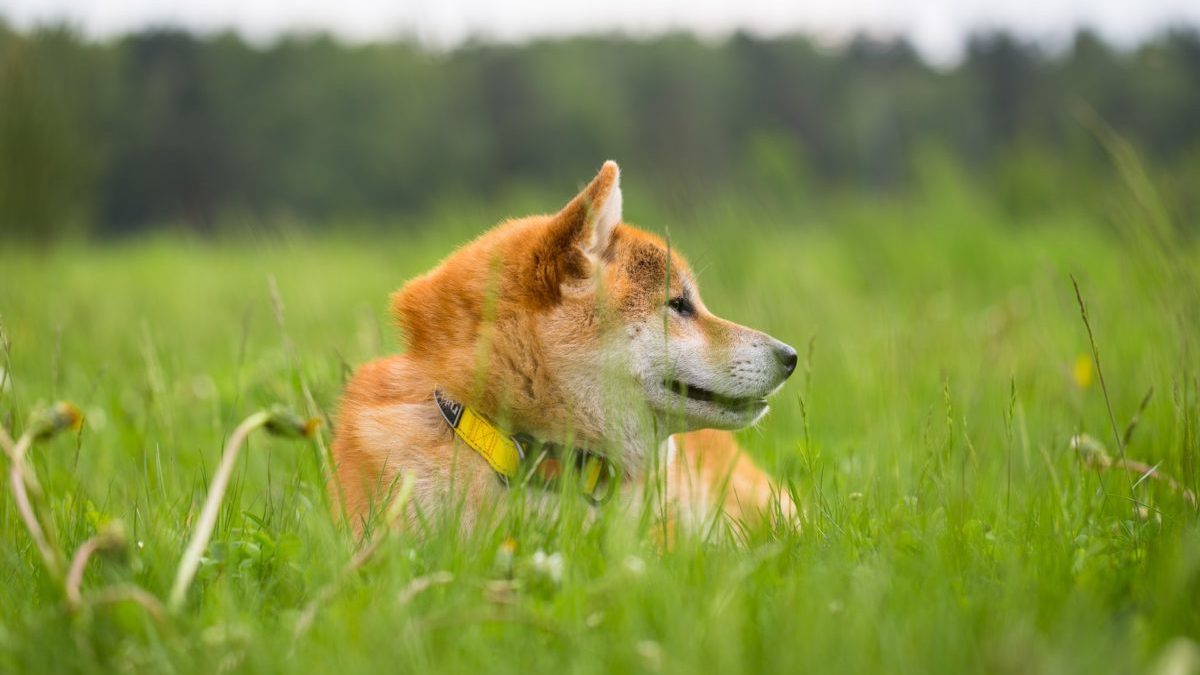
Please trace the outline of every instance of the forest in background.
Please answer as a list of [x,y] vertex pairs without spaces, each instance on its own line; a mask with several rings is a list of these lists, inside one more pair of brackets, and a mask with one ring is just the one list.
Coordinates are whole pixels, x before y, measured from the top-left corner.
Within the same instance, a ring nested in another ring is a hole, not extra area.
[[932,68],[905,42],[859,38],[833,49],[804,36],[764,39],[742,34],[714,43],[681,34],[641,40],[612,36],[563,39],[518,45],[470,44],[442,53],[406,41],[352,46],[322,35],[292,36],[258,47],[230,33],[203,37],[172,30],[149,30],[102,43],[66,27],[19,32],[0,23],[0,238],[48,241],[62,235],[114,236],[167,227],[209,233],[230,219],[295,222],[319,230],[338,222],[411,223],[446,204],[477,203],[548,189],[563,194],[592,174],[604,158],[615,158],[657,209],[727,194],[788,208],[805,208],[835,195],[903,195],[920,180],[922,162],[936,156],[980,187],[1014,221],[1067,209],[1104,209],[1117,172],[1098,139],[1109,127],[1140,151],[1175,221],[1191,230],[1200,217],[1200,32],[1170,30],[1132,50],[1117,50],[1092,32],[1080,31],[1066,48],[1055,52],[1000,32],[973,36],[958,66]]

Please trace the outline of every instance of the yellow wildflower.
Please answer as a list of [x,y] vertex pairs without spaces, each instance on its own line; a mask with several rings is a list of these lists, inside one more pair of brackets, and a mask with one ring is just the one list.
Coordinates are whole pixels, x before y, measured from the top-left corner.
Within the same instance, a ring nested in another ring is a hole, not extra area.
[[1086,355],[1080,355],[1075,359],[1072,371],[1072,376],[1075,383],[1080,390],[1086,390],[1092,384],[1094,377],[1094,365],[1090,356]]

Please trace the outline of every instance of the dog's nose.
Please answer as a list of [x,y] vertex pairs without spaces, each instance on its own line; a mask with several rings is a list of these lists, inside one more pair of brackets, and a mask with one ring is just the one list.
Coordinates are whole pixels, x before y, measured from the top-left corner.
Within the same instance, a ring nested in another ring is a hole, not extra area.
[[775,350],[776,355],[785,370],[786,376],[790,376],[795,370],[798,360],[798,356],[796,350],[784,343],[778,343]]

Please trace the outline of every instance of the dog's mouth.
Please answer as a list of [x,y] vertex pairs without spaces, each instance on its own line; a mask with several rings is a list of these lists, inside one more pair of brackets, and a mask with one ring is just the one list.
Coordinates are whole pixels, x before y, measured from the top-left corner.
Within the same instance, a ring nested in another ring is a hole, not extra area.
[[723,395],[701,387],[676,380],[664,380],[663,385],[676,394],[691,400],[715,404],[720,407],[735,411],[747,411],[761,408],[766,405],[766,399],[762,397],[732,397]]

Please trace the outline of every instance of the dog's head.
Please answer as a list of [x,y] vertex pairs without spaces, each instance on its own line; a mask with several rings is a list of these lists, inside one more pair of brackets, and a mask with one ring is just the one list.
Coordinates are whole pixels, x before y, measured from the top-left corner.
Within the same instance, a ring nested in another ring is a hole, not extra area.
[[[541,417],[528,422],[540,431],[564,424],[585,431],[617,409],[632,406],[651,411],[660,428],[672,433],[697,428],[737,429],[754,423],[767,411],[766,398],[780,387],[796,367],[797,355],[791,347],[763,333],[717,317],[706,307],[688,263],[660,238],[623,224],[619,168],[607,161],[596,178],[558,213],[506,222],[455,253],[433,272],[410,283],[393,297],[396,314],[409,340],[410,354],[439,369],[440,385],[492,407],[506,407],[517,420]],[[469,379],[454,376],[465,364],[473,367]],[[546,421],[560,410],[571,410],[566,419]]]
[[[766,398],[780,388],[797,364],[796,350],[764,333],[723,319],[710,312],[701,297],[698,284],[686,260],[660,238],[620,223],[622,198],[617,165],[610,161],[582,194],[583,202],[591,204],[584,226],[584,252],[599,266],[602,300],[625,342],[629,372],[634,376],[650,408],[666,420],[671,431],[704,428],[736,429],[755,423],[767,410]],[[580,220],[568,205],[559,218]]]

